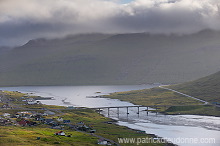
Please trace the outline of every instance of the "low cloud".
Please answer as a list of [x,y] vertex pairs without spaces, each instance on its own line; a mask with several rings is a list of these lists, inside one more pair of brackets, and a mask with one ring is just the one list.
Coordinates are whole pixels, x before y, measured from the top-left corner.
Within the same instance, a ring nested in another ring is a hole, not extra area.
[[42,37],[58,37],[70,34],[99,32],[104,33],[129,33],[138,32],[161,33],[169,34],[172,33],[193,33],[205,29],[209,29],[220,30],[220,4],[219,0],[135,0],[129,3],[125,4],[120,3],[120,0],[15,0],[0,0],[0,45],[16,45],[24,43],[30,39]]

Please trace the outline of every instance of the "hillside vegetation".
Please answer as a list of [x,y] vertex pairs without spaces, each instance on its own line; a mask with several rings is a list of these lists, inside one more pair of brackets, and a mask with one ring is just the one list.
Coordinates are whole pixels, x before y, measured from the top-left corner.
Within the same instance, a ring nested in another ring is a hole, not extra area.
[[0,86],[33,85],[95,85],[118,84],[132,84],[159,83],[169,84],[172,83],[179,83],[192,80],[218,71],[220,64],[220,32],[206,30],[195,34],[178,36],[179,35],[155,35],[143,33],[129,34],[89,34],[70,36],[59,39],[41,39],[31,40],[24,45],[13,49],[0,49],[0,58]]
[[[168,106],[160,108],[159,110],[166,113],[173,114],[190,114],[207,115],[220,116],[220,107],[218,107],[211,105],[202,105],[203,103],[192,98],[188,97],[185,96],[172,91],[156,87],[156,88],[140,90],[125,92],[114,93],[110,95],[105,96],[103,97],[118,99],[131,102],[135,104],[142,105],[168,105]],[[220,103],[220,72],[218,72],[209,76],[193,81],[176,85],[166,86],[166,88],[174,89],[178,91],[200,99],[207,101],[212,104]],[[194,106],[191,105],[196,105]]]
[[[60,106],[46,105],[41,104],[33,105],[29,105],[24,108],[25,101],[23,101],[24,97],[27,99],[32,97],[30,97],[25,94],[15,91],[0,91],[0,97],[6,102],[3,104],[8,104],[13,108],[6,108],[0,107],[0,146],[12,146],[17,145],[28,146],[32,145],[49,146],[59,145],[66,146],[93,146],[98,145],[98,140],[102,140],[106,139],[113,143],[114,142],[119,143],[118,138],[156,138],[157,136],[150,134],[143,133],[138,130],[130,129],[126,127],[117,125],[117,121],[111,119],[98,114],[95,110],[83,108],[69,108]],[[148,146],[173,146],[173,144],[167,143],[149,143]],[[26,124],[24,125],[18,122],[23,121],[36,122],[30,125]],[[121,143],[120,146],[133,146],[135,143]],[[60,131],[64,131],[66,136],[55,135],[55,133]],[[54,114],[49,114],[43,115],[47,110]],[[53,121],[47,124],[46,119],[52,120]],[[96,133],[90,133],[91,127]],[[63,121],[58,121],[61,117]],[[5,116],[6,113],[11,116]],[[65,120],[70,122],[65,123]]]
[[171,88],[179,91],[190,95],[206,101],[211,102],[219,102],[220,104],[220,72],[218,72],[216,73],[211,75],[197,80],[181,84],[171,86],[168,88]]

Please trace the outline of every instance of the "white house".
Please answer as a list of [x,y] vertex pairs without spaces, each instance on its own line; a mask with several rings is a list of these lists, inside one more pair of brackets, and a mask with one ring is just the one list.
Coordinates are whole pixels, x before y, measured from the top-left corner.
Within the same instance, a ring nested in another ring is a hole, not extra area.
[[98,140],[98,143],[96,144],[101,145],[112,145],[109,141],[105,140]]
[[31,105],[36,104],[40,104],[42,102],[38,101],[34,100],[36,99],[31,98],[29,99],[27,99],[27,104]]
[[58,122],[63,122],[63,118],[60,117],[58,118],[57,119]]
[[31,105],[36,104],[37,104],[37,101],[28,101],[27,104]]
[[57,135],[64,136],[65,136],[65,133],[62,131],[60,131],[53,134]]
[[8,118],[9,117],[12,115],[8,113],[4,113],[3,116]]

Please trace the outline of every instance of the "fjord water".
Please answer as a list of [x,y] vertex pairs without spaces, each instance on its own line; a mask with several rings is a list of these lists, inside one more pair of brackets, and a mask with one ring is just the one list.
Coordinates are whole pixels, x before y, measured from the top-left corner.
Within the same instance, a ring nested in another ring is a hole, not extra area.
[[[129,108],[129,114],[125,114],[127,113],[126,109],[120,108],[119,114],[117,114],[117,109],[110,109],[110,113],[108,114],[107,110],[103,110],[102,114],[108,117],[118,120],[118,124],[131,128],[146,131],[146,133],[154,134],[160,137],[169,138],[195,138],[199,140],[203,140],[203,143],[180,143],[176,142],[176,144],[184,146],[196,145],[201,146],[220,146],[220,117],[205,116],[185,115],[167,115],[152,113],[151,112],[147,113],[144,107],[139,109],[141,113],[137,114],[137,108]],[[130,85],[126,86],[36,86],[14,87],[0,87],[0,90],[20,91],[21,92],[32,93],[33,95],[37,95],[45,97],[54,97],[54,100],[42,100],[41,102],[45,104],[54,105],[74,106],[79,107],[100,107],[134,105],[128,102],[123,102],[116,99],[92,98],[90,97],[93,96],[105,95],[110,93],[134,90],[143,89],[155,87],[156,85]],[[208,143],[207,138],[214,138],[216,143]]]
[[89,108],[96,107],[117,106],[130,105],[134,105],[128,102],[122,102],[118,100],[102,98],[91,98],[91,96],[95,96],[106,95],[110,93],[134,90],[144,89],[151,88],[156,86],[158,85],[127,85],[119,86],[121,85],[118,86],[34,86],[12,87],[0,87],[0,90],[19,91],[25,93],[33,93],[33,95],[36,95],[44,97],[54,97],[55,100],[44,100],[40,101],[44,104],[53,105],[69,106],[82,107],[91,107]]
[[[127,114],[127,109],[119,109],[119,115],[117,109],[111,109],[108,115],[108,110],[104,110],[103,113],[106,116],[118,120],[118,124],[124,126],[134,129],[144,131],[147,133],[154,134],[160,137],[167,139],[171,142],[181,146],[220,146],[220,117],[205,116],[189,115],[168,115],[158,114],[146,111],[146,108],[142,107],[137,115],[138,109],[134,107],[131,108],[129,108],[129,114]],[[214,138],[214,143],[213,141]]]

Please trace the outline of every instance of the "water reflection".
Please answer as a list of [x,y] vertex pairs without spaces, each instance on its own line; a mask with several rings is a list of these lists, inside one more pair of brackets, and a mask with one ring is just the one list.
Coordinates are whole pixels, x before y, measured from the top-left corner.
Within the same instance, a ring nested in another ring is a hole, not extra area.
[[[202,145],[210,146],[211,145],[216,146],[220,146],[220,117],[203,116],[185,115],[174,115],[176,116],[158,114],[153,112],[147,112],[145,107],[140,107],[139,112],[137,107],[135,108],[129,108],[127,112],[127,108],[120,108],[118,112],[117,108],[109,110],[109,114],[107,113],[107,109],[103,110],[101,113],[114,119],[119,120],[118,124],[130,127],[130,128],[142,130],[148,133],[155,134],[161,137],[166,137],[175,138],[179,137],[208,138],[215,138],[216,142],[215,144],[198,144],[199,146]],[[41,101],[45,104],[54,105],[66,105],[61,101],[64,100],[74,106],[89,107],[98,107],[121,106],[132,106],[133,104],[127,102],[123,102],[115,99],[87,98],[87,96],[94,96],[112,93],[115,92],[127,91],[155,87],[151,85],[146,85],[142,86],[138,85],[136,86],[52,86],[12,87],[0,87],[1,90],[19,91],[24,92],[33,93],[36,95],[47,97],[54,97],[56,100]],[[188,146],[192,144],[177,144],[179,145]]]
[[111,109],[108,115],[108,111],[104,110],[103,110],[102,114],[109,117],[120,121],[117,124],[129,127],[133,129],[137,129],[139,130],[146,131],[146,133],[153,133],[161,137],[167,138],[171,138],[175,139],[180,138],[186,138],[201,139],[206,138],[215,140],[215,143],[175,143],[182,146],[192,146],[196,145],[201,146],[219,146],[220,144],[220,118],[218,117],[205,116],[187,115],[167,115],[159,114],[155,112],[147,112],[145,108],[140,108],[140,111],[138,115],[137,113],[137,107],[135,108],[129,108],[129,114],[127,114],[127,110],[126,108],[122,109],[120,109],[120,113],[115,109]]

